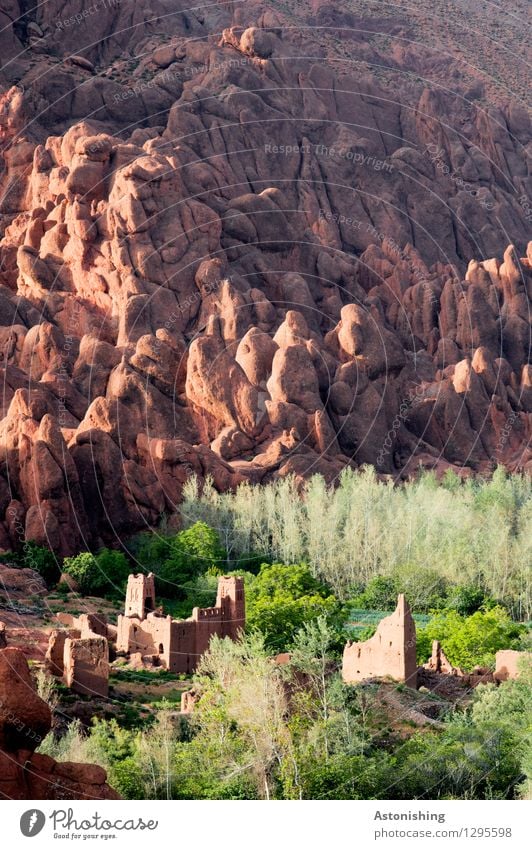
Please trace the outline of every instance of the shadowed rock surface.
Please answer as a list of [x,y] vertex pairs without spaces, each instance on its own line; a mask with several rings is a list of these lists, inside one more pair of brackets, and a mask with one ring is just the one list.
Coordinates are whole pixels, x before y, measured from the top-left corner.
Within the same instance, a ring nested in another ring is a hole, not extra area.
[[457,62],[449,79],[431,44],[420,42],[427,21],[357,16],[322,3],[300,4],[297,27],[291,3],[210,4],[194,11],[158,1],[104,6],[98,14],[55,0],[31,10],[12,0],[0,15],[11,20],[0,34],[0,344],[2,376],[0,435],[0,547],[10,548],[29,537],[65,555],[151,526],[177,509],[186,478],[211,476],[219,490],[290,474],[302,477],[318,472],[333,482],[346,464],[371,463],[396,479],[413,474],[420,465],[441,471],[453,465],[487,473],[499,462],[514,470],[530,469],[531,373],[529,363],[532,249],[524,260],[530,230],[529,117],[509,79],[494,93],[480,62]]

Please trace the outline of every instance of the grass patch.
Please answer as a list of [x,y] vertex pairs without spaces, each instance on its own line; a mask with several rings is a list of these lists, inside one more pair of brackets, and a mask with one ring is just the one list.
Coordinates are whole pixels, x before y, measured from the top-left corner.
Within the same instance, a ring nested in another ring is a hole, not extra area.
[[148,670],[136,670],[120,668],[112,670],[110,674],[110,679],[128,683],[144,683],[152,685],[162,684],[166,681],[179,679],[180,677],[166,669],[162,669],[154,671]]

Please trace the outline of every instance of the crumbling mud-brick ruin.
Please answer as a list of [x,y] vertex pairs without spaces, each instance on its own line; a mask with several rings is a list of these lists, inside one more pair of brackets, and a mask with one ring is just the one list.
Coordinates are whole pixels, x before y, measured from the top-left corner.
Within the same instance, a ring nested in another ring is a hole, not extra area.
[[408,604],[403,595],[399,595],[395,612],[381,620],[374,635],[364,642],[347,642],[343,656],[342,676],[345,683],[354,683],[373,678],[389,678],[415,688],[421,675],[423,684],[427,677],[426,672],[461,680],[464,686],[474,687],[484,683],[495,683],[519,677],[522,661],[531,661],[532,653],[507,650],[497,652],[495,671],[484,668],[477,667],[469,674],[451,664],[438,641],[433,641],[431,657],[423,667],[417,667],[416,656],[416,627]]
[[207,608],[194,608],[191,617],[185,620],[176,620],[155,609],[155,586],[154,577],[151,573],[147,575],[129,575],[125,608],[125,614],[118,617],[117,632],[117,652],[127,654],[136,653],[157,663],[175,673],[190,673],[194,671],[200,658],[208,649],[211,638],[215,635],[237,640],[245,625],[245,604],[243,579],[238,577],[219,577],[216,606]]
[[47,667],[52,674],[63,679],[66,686],[81,694],[106,698],[109,692],[109,651],[108,626],[105,617],[95,614],[83,614],[77,618],[62,616],[61,621],[70,627],[63,629],[54,629],[50,635],[46,657]]
[[63,679],[66,686],[81,694],[107,698],[109,690],[109,674],[110,648],[114,658],[115,640],[117,652],[129,655],[138,654],[142,658],[176,673],[189,673],[194,671],[200,658],[207,651],[212,635],[237,639],[245,624],[245,607],[243,579],[235,577],[223,577],[219,579],[216,605],[209,608],[194,608],[191,617],[185,620],[175,620],[155,609],[155,588],[154,575],[129,575],[124,614],[119,616],[117,626],[110,625],[104,616],[92,613],[83,614],[76,618],[67,614],[58,614],[57,619],[65,627],[54,629],[50,634],[46,659],[48,670],[54,675]]
[[100,636],[80,639],[67,638],[65,642],[64,657],[64,673],[66,685],[81,694],[107,698],[109,690],[109,650],[107,638]]
[[532,653],[528,652],[522,652],[514,650],[501,650],[496,653],[496,666],[494,676],[495,680],[500,682],[517,679],[520,675],[522,663],[528,661],[528,663],[532,662]]
[[343,657],[342,676],[345,683],[354,683],[373,677],[390,677],[415,689],[417,680],[416,643],[416,630],[409,606],[403,595],[399,595],[396,610],[390,615],[381,620],[374,635],[366,642],[348,642],[345,647]]

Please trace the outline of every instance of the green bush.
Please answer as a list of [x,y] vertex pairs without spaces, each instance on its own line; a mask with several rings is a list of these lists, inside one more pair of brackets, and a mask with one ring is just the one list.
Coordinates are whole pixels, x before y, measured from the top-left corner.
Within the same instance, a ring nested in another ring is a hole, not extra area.
[[444,611],[433,617],[425,627],[417,629],[417,649],[419,662],[424,664],[430,655],[432,641],[438,639],[451,663],[468,671],[475,666],[493,666],[496,652],[501,649],[520,648],[521,635],[526,631],[525,626],[513,622],[502,607],[495,607],[488,610],[477,611],[470,616],[464,617],[454,610]]
[[426,613],[435,608],[440,608],[446,606],[447,582],[432,569],[419,567],[410,564],[406,564],[395,569],[392,575],[387,576],[381,575],[371,578],[362,592],[352,599],[353,607],[369,610],[392,611],[396,607],[398,593],[404,593],[413,612]]
[[29,568],[38,572],[43,578],[48,588],[55,586],[60,578],[61,570],[58,559],[54,553],[46,547],[40,546],[35,542],[31,540],[27,540],[20,551],[3,553],[2,558],[3,562],[19,568]]
[[496,606],[496,601],[487,595],[482,589],[477,586],[469,585],[462,585],[451,588],[445,603],[445,608],[453,610],[463,616],[468,616],[483,608],[490,608]]
[[85,595],[101,595],[113,590],[123,591],[130,569],[129,561],[122,552],[108,549],[103,549],[95,555],[89,552],[84,552],[72,557],[65,558],[63,564],[63,571],[72,577],[78,584],[81,593]]
[[297,630],[307,623],[315,620],[324,615],[331,617],[339,616],[341,608],[336,599],[325,585],[314,578],[306,564],[287,565],[275,563],[262,565],[258,576],[246,576],[246,615],[247,627],[257,630],[264,635],[267,648],[273,651],[283,651],[289,648]]
[[97,565],[103,580],[106,579],[106,583],[102,585],[102,589],[116,593],[118,591],[121,595],[125,590],[127,581],[131,568],[130,562],[124,553],[120,551],[104,548],[97,553],[96,558]]
[[368,610],[393,610],[397,604],[398,587],[395,577],[381,576],[376,576],[370,580],[363,591],[352,599],[353,607]]

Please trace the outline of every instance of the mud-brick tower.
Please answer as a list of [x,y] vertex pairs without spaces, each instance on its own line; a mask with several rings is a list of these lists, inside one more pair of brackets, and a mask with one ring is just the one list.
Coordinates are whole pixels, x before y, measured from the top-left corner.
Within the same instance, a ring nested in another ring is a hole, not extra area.
[[128,579],[125,608],[125,617],[135,617],[141,620],[145,619],[147,614],[155,609],[155,586],[153,573],[146,574],[130,574]]
[[375,634],[365,642],[354,642],[348,641],[344,649],[342,675],[344,682],[353,683],[375,677],[389,677],[397,681],[405,682],[409,687],[415,688],[417,682],[416,633],[415,623],[405,596],[400,593],[395,611],[380,621]]
[[224,576],[219,578],[216,606],[222,609],[222,636],[237,640],[240,632],[245,628],[245,607],[244,582],[241,577],[228,576]]

